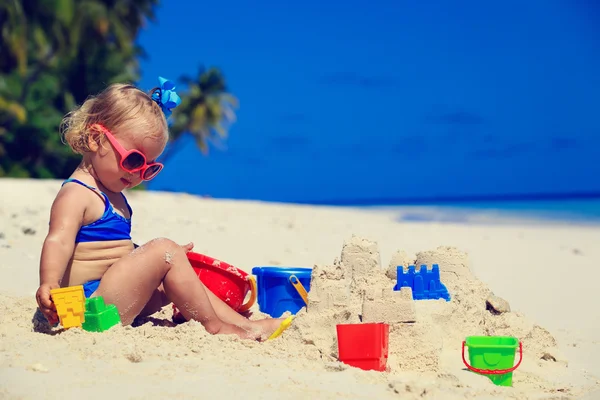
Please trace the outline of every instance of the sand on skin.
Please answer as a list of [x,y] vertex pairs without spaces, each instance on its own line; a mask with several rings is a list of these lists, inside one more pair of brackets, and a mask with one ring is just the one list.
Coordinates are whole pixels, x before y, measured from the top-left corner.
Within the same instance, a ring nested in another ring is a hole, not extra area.
[[[600,230],[593,226],[468,225],[395,222],[392,214],[359,210],[200,199],[193,196],[162,193],[128,193],[135,212],[133,236],[140,243],[158,236],[167,236],[181,243],[196,242],[196,250],[249,271],[256,265],[315,266],[317,274],[327,276],[327,271],[354,268],[344,249],[365,247],[362,262],[373,263],[372,279],[348,290],[359,294],[364,287],[392,283],[385,275],[390,259],[441,264],[442,278],[453,296],[453,301],[416,302],[418,321],[409,328],[403,325],[391,326],[389,373],[368,372],[346,367],[335,360],[335,322],[354,320],[361,296],[350,296],[345,308],[301,311],[294,325],[278,340],[260,344],[206,334],[201,326],[193,322],[175,327],[167,326],[171,313],[169,306],[139,327],[120,327],[99,335],[73,330],[52,335],[32,331],[40,245],[46,232],[49,207],[60,182],[0,179],[0,270],[7,279],[0,280],[0,398],[57,398],[69,387],[69,396],[100,398],[118,394],[126,398],[183,398],[195,395],[218,395],[224,398],[239,398],[241,389],[248,398],[303,398],[311,395],[320,398],[467,398],[575,398],[598,389],[598,344],[595,333],[600,326],[593,287],[597,286]],[[511,334],[520,337],[526,348],[525,361],[514,377],[515,388],[496,388],[486,379],[464,370],[460,357],[461,339],[470,334]],[[509,301],[513,312],[495,317],[485,310],[484,299],[491,290]],[[556,361],[539,359],[543,353],[550,353]],[[575,271],[586,279],[569,278]]]

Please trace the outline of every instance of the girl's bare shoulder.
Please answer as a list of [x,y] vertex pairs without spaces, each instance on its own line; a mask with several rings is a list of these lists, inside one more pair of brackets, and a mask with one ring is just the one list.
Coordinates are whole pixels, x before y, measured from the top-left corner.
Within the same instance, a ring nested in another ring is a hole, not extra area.
[[51,217],[62,217],[67,216],[72,217],[76,217],[84,224],[91,220],[95,220],[101,217],[104,211],[104,201],[101,195],[95,191],[79,184],[69,182],[61,187],[52,205]]

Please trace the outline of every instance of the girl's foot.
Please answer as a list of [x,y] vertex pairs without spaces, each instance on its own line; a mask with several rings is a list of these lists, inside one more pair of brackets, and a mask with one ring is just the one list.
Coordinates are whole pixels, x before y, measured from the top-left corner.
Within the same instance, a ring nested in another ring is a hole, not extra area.
[[229,324],[224,323],[221,328],[216,334],[234,334],[241,338],[241,339],[260,340],[260,333],[255,331],[257,330],[249,327],[243,328],[235,325]]
[[261,336],[261,341],[267,340],[280,326],[285,319],[283,318],[270,318],[266,319],[251,321],[254,326],[256,331],[260,332]]
[[268,318],[263,320],[249,321],[248,325],[244,327],[240,327],[232,324],[223,324],[222,328],[219,330],[218,334],[234,334],[243,339],[257,340],[261,342],[267,340],[273,333],[279,329],[282,323],[287,319],[281,318]]

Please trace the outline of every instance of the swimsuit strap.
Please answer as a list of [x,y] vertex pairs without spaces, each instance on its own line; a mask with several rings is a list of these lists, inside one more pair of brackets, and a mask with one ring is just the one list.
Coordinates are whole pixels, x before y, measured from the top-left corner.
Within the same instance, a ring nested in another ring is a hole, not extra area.
[[130,214],[129,217],[131,220],[133,213],[133,211],[124,194],[121,191],[121,194],[125,202]]
[[78,180],[73,178],[69,178],[63,182],[61,186],[63,186],[67,183],[71,182],[76,183],[102,195],[104,199],[105,203],[105,213],[108,211],[111,206],[110,200],[109,200],[107,195],[98,189],[92,186],[86,184],[81,181]]

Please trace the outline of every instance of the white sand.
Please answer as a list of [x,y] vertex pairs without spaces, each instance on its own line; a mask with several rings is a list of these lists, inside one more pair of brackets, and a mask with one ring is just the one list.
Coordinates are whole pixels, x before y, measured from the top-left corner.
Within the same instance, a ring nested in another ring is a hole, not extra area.
[[[107,332],[94,334],[75,329],[56,334],[35,332],[33,327],[40,247],[47,229],[49,208],[60,183],[55,181],[6,180],[0,180],[0,373],[0,398],[53,398],[83,396],[90,399],[123,398],[183,398],[213,396],[217,398],[409,398],[492,398],[539,399],[600,398],[600,316],[597,293],[600,259],[600,227],[509,223],[472,225],[396,222],[392,212],[210,200],[187,195],[135,192],[127,195],[134,209],[134,239],[139,243],[164,235],[183,244],[193,240],[196,250],[249,271],[256,265],[316,266],[315,291],[309,295],[316,306],[300,312],[293,326],[278,339],[261,344],[206,334],[201,325],[193,322],[174,327],[169,326],[170,311],[168,307],[140,327],[119,327]],[[335,323],[357,320],[364,293],[394,284],[384,275],[392,257],[396,260],[440,264],[442,279],[451,293],[453,301],[415,301],[417,323],[391,325],[389,372],[366,372],[336,362]],[[460,356],[461,341],[467,335],[502,334],[517,336],[523,343],[526,357],[514,376],[512,388],[494,386],[488,379],[464,370]],[[509,301],[512,312],[495,316],[485,310],[485,299],[490,291]],[[336,288],[350,293],[342,306],[323,303],[321,293],[334,293]]]

